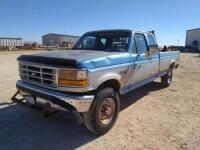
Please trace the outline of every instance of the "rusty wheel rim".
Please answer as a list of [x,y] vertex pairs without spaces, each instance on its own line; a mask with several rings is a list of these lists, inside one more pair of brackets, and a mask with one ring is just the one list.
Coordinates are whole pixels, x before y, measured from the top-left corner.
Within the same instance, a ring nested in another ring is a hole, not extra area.
[[113,98],[107,98],[103,103],[101,106],[99,114],[100,120],[102,124],[106,124],[110,123],[110,122],[112,119],[115,112],[116,106],[115,102]]

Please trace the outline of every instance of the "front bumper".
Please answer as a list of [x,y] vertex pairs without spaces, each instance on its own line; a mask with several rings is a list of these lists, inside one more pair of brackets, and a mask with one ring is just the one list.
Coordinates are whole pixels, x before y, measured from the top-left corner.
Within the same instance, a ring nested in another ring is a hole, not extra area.
[[20,80],[18,80],[16,84],[17,89],[19,90],[22,96],[29,95],[31,95],[36,98],[36,105],[37,103],[37,98],[43,99],[45,101],[56,105],[68,110],[76,110],[79,112],[87,112],[89,109],[94,99],[94,95],[74,96],[76,95],[66,94],[66,93],[48,89],[46,88],[34,85],[31,84]]

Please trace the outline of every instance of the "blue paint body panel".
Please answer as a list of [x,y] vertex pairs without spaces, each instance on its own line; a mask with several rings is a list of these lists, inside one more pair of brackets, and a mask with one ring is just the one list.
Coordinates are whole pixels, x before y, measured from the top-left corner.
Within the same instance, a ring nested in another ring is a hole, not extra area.
[[145,57],[144,53],[139,55],[137,54],[122,53],[116,54],[116,53],[110,56],[100,57],[97,56],[97,58],[86,60],[82,60],[77,62],[76,68],[87,68],[88,70],[89,71],[95,69],[102,69],[105,67],[109,67],[113,66],[114,67],[118,67],[119,65],[135,63],[139,64],[148,63],[149,59],[151,62],[155,61],[159,61],[163,59],[179,59],[179,52],[158,52],[153,55],[152,55],[150,59]]
[[162,59],[175,58],[176,59],[180,57],[180,52],[176,51],[170,51],[168,52],[159,52],[161,60]]
[[78,62],[77,67],[77,68],[81,68],[85,67],[89,70],[100,68],[102,68],[112,66],[116,66],[124,64],[131,63],[135,62],[137,55],[138,54],[132,55],[131,55],[128,53],[124,53],[122,54],[121,54],[110,56],[99,58],[91,60],[84,61],[82,62]]

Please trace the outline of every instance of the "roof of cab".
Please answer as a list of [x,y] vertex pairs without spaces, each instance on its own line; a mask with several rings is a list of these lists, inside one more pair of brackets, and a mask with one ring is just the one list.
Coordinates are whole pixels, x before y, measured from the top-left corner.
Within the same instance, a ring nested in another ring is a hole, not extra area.
[[138,30],[124,29],[107,29],[105,30],[99,30],[86,32],[86,34],[91,33],[104,32],[121,32],[119,31],[124,32],[136,32],[148,34],[154,34],[154,30],[150,31],[144,31]]
[[104,30],[100,30],[90,31],[86,33],[90,33],[103,32],[121,32],[119,31],[124,32],[132,32],[132,30],[124,29],[108,29]]

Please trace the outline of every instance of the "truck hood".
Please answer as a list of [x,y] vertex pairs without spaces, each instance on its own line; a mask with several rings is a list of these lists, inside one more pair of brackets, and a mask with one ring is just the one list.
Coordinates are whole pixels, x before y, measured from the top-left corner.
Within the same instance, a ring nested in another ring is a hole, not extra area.
[[119,54],[119,52],[114,53],[114,52],[99,51],[95,50],[97,51],[91,50],[65,50],[61,51],[55,51],[47,52],[36,54],[33,55],[35,56],[50,57],[50,58],[63,59],[69,60],[70,59],[76,60],[77,62],[81,62],[94,59],[103,57],[112,55],[117,54]]
[[[121,60],[123,63],[122,59],[119,59],[120,58],[127,58],[127,54],[129,53],[121,52],[110,52],[94,50],[62,50],[58,51],[53,51],[40,53],[29,55],[20,55],[22,56],[18,57],[18,61],[23,61],[39,63],[54,65],[61,66],[70,67],[74,67],[78,68],[85,67],[92,69],[93,68],[101,67],[105,66],[112,65],[114,60],[114,63],[120,63],[119,60]],[[117,58],[118,58],[117,60],[119,61],[116,61],[116,57]]]

